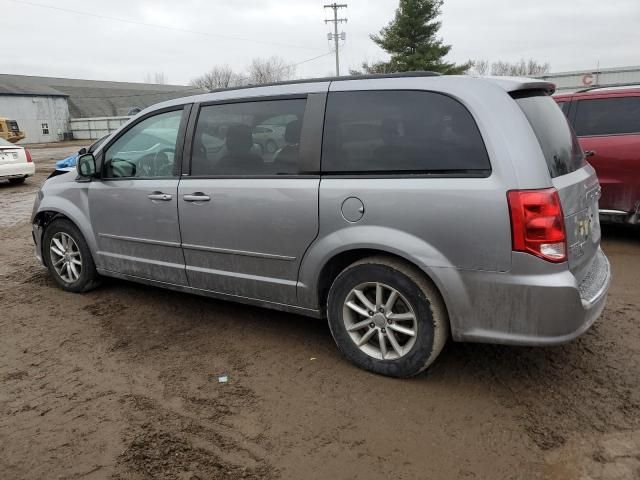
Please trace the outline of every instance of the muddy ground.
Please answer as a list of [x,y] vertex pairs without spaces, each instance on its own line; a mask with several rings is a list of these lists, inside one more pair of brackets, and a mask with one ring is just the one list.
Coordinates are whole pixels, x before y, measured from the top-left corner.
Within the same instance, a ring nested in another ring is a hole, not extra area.
[[[106,281],[100,289],[81,296],[59,291],[33,257],[29,218],[33,195],[52,167],[52,163],[78,147],[33,149],[39,173],[21,186],[0,186],[0,479],[236,479],[243,478],[278,479],[640,479],[640,231],[605,227],[603,246],[612,263],[614,279],[604,316],[585,336],[567,346],[539,349],[450,343],[430,372],[412,380],[393,380],[358,370],[339,356],[325,322],[117,281]],[[229,383],[217,382],[222,374],[229,376]]]

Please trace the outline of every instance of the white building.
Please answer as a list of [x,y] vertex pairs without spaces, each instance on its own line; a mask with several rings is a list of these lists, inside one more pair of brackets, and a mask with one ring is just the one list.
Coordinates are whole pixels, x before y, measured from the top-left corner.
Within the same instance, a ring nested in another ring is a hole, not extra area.
[[570,92],[592,87],[601,86],[609,86],[640,85],[640,66],[631,66],[627,67],[603,68],[599,69],[552,73],[538,77],[553,83],[557,86],[557,92]]
[[26,138],[19,143],[36,143],[53,142],[72,138],[89,139],[96,139],[116,129],[132,115],[151,105],[166,100],[204,92],[203,90],[187,86],[84,80],[0,74],[0,117],[17,120],[20,130],[25,132]]

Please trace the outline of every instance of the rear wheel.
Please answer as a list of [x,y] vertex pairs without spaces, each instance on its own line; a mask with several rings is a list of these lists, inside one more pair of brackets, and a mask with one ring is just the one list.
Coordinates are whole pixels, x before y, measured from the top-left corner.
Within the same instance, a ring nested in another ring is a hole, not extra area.
[[327,308],[330,329],[339,349],[351,361],[360,367],[381,374],[396,377],[408,377],[418,374],[432,364],[444,346],[448,335],[448,320],[445,307],[439,293],[429,280],[416,268],[392,258],[373,257],[354,263],[337,276],[329,292]]
[[15,185],[24,183],[27,177],[20,177],[18,178],[10,178],[9,181],[10,184]]
[[99,283],[99,278],[89,249],[83,236],[73,223],[65,219],[56,219],[48,226],[44,233],[42,247],[45,260],[50,273],[58,285],[65,290],[78,293],[94,289]]

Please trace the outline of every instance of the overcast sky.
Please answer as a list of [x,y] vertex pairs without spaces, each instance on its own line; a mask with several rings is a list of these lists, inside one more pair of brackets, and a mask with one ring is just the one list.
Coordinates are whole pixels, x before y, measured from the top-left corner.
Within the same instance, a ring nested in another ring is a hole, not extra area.
[[[215,64],[228,64],[240,72],[255,57],[278,55],[291,64],[320,55],[331,49],[326,37],[331,28],[323,23],[331,11],[325,11],[320,0],[0,0],[3,47],[0,51],[0,73],[6,73],[141,82],[147,73],[164,72],[171,84],[185,84]],[[640,0],[538,0],[526,3],[512,0],[445,0],[440,33],[445,42],[453,46],[448,59],[457,62],[481,58],[512,61],[532,57],[542,62],[550,61],[552,72],[595,68],[599,60],[601,67],[640,65]],[[345,72],[365,59],[372,61],[385,58],[385,54],[369,40],[368,34],[378,32],[393,16],[398,0],[344,0],[350,6],[339,13],[350,21],[339,27],[348,34],[341,56],[341,65]],[[329,55],[297,66],[298,77],[330,75],[334,73],[334,57]],[[124,22],[35,6],[37,4],[86,12],[96,15],[170,27],[162,28]]]

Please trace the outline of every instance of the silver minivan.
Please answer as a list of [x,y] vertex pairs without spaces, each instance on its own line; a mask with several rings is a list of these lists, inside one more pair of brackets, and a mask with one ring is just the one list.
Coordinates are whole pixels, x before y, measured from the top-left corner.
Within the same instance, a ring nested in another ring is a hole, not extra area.
[[[77,171],[49,178],[37,196],[32,217],[36,254],[62,289],[80,293],[95,287],[103,275],[326,319],[340,351],[357,366],[382,374],[404,378],[421,372],[435,360],[447,340],[526,345],[552,345],[572,340],[587,330],[603,310],[611,276],[608,262],[601,250],[598,214],[599,184],[562,112],[550,96],[555,86],[533,79],[450,76],[420,73],[325,79],[219,91],[165,102],[142,111],[91,153],[79,157]],[[266,137],[264,125],[279,125],[273,140]],[[277,148],[259,148],[271,140]]]

